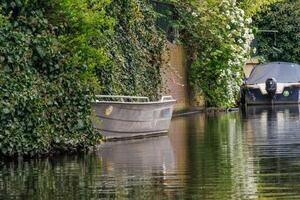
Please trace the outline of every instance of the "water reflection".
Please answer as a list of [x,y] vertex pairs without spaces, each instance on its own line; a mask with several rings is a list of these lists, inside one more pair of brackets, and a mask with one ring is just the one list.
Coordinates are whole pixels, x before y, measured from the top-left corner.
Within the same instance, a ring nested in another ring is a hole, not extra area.
[[[121,189],[127,197],[133,198],[137,195],[146,195],[138,198],[142,198],[149,197],[147,199],[154,196],[159,197],[166,197],[172,195],[167,192],[176,189],[180,190],[181,184],[176,175],[176,170],[174,153],[168,136],[163,136],[161,137],[139,140],[106,143],[102,146],[97,153],[97,156],[102,158],[102,176],[111,177],[113,181],[113,183],[110,187],[114,189],[116,183],[119,185],[119,190]],[[108,191],[104,191],[101,193],[105,193]]]
[[172,121],[169,135],[148,139],[106,143],[100,146],[96,151],[74,155],[68,155],[45,159],[4,163],[0,167],[0,199],[283,199],[300,198],[300,108],[296,106],[277,106],[273,107],[249,107],[245,112],[225,113],[210,115],[201,114],[185,117],[177,118]]
[[300,107],[296,106],[284,106],[264,107],[249,107],[244,115],[246,120],[244,124],[246,126],[244,131],[247,133],[251,132],[252,137],[253,141],[256,145],[271,145],[288,144],[292,144],[299,141],[300,137],[299,132],[300,125],[299,121],[300,117]]
[[102,158],[103,163],[102,166],[104,175],[108,174],[113,175],[121,175],[132,176],[140,174],[145,174],[160,173],[164,174],[173,171],[175,168],[175,160],[173,150],[168,136],[164,136],[155,138],[139,140],[133,140],[118,142],[112,142],[106,143],[102,145],[98,152],[98,156]]
[[249,146],[252,149],[256,171],[259,193],[261,198],[298,199],[300,198],[300,134],[300,122],[299,120],[300,106],[292,106],[255,107],[250,107],[244,115],[243,126],[243,132],[247,133],[247,142]]
[[238,113],[232,113],[228,114],[208,115],[207,116],[199,115],[189,120],[191,123],[189,128],[192,132],[189,136],[189,142],[187,150],[189,151],[189,168],[188,170],[194,177],[189,181],[188,192],[192,197],[203,199],[251,199],[256,198],[256,191],[255,178],[253,174],[253,164],[249,153],[244,145],[244,136],[241,132],[241,125]]

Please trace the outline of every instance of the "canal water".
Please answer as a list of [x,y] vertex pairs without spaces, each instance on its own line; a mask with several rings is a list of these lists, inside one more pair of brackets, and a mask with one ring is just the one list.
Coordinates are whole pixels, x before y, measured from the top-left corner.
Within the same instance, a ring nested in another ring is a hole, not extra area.
[[200,114],[177,118],[173,119],[169,134],[165,136],[138,140],[105,143],[96,151],[74,155],[67,155],[53,158],[32,160],[30,161],[0,162],[0,199],[98,199],[243,199],[300,199],[300,107],[295,106],[283,107],[251,107],[242,112],[211,114]]

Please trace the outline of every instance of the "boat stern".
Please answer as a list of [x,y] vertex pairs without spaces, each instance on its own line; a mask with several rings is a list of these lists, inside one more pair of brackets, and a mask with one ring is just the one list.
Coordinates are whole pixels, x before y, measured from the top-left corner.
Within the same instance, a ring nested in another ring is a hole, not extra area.
[[245,85],[242,87],[241,92],[242,93],[241,97],[243,102],[248,105],[269,104],[286,104],[299,103],[299,93],[300,85],[296,84],[282,83],[277,83],[277,87],[273,94],[271,94],[266,90],[266,86],[265,84]]

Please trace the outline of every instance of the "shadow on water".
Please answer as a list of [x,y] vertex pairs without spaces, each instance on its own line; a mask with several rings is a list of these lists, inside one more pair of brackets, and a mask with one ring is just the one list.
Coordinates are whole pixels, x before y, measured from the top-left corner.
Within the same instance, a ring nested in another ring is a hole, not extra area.
[[177,118],[172,121],[168,136],[118,142],[109,142],[102,145],[95,151],[76,155],[67,155],[54,158],[26,161],[20,161],[5,163],[0,167],[0,199],[293,199],[300,199],[300,108],[296,106],[285,106],[267,107],[249,107],[245,112],[210,114],[211,115],[200,114]]

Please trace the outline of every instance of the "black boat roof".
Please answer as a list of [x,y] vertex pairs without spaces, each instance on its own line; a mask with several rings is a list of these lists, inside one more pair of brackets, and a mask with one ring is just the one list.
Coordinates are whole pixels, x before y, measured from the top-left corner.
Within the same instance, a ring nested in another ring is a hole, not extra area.
[[262,64],[255,67],[252,71],[249,77],[246,82],[248,84],[256,84],[265,83],[265,81],[269,78],[275,78],[278,83],[296,83],[300,82],[300,65],[295,63],[281,62],[269,62],[271,63]]

